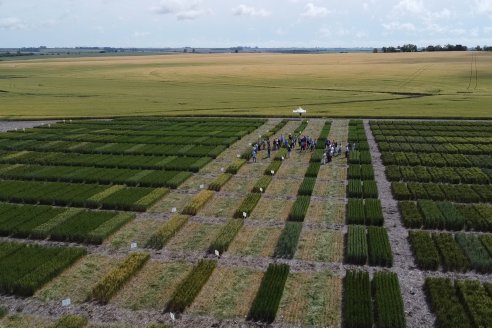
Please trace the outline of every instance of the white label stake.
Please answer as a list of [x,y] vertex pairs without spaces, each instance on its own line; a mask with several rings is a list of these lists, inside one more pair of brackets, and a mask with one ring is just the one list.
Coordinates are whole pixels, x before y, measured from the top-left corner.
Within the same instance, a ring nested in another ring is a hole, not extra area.
[[62,300],[62,306],[66,307],[71,305],[71,299],[69,298]]

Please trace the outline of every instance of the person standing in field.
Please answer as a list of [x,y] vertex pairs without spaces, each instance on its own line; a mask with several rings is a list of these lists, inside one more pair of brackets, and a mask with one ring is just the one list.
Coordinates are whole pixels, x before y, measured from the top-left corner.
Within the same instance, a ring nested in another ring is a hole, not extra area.
[[257,154],[256,147],[253,147],[252,154],[253,163],[256,163],[257,161]]
[[269,139],[267,142],[267,158],[270,158],[271,154],[271,147]]

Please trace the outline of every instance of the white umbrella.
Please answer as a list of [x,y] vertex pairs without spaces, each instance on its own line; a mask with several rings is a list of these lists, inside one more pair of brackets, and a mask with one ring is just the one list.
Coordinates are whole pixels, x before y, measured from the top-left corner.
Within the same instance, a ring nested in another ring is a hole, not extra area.
[[304,109],[300,107],[295,110],[293,110],[293,113],[298,113],[300,117],[301,117],[303,113],[306,113],[306,109],[305,111]]

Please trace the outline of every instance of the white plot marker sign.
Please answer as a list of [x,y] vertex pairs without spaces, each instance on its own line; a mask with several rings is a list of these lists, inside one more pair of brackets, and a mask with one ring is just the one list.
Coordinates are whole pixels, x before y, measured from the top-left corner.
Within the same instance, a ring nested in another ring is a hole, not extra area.
[[245,212],[241,213],[243,214],[243,218],[246,218],[247,217],[247,213]]
[[260,193],[263,193],[263,188],[261,186],[259,190],[260,190]]
[[176,319],[175,316],[175,314],[171,312],[170,311],[170,315],[171,319],[173,322],[174,323]]
[[132,242],[130,246],[131,249],[136,249],[138,247],[136,242]]
[[220,257],[220,252],[217,250],[215,250],[215,255],[218,257]]
[[204,189],[205,185],[203,184],[202,183],[199,187],[201,188],[199,189]]
[[240,158],[242,156],[239,154],[237,154],[237,158]]
[[62,305],[63,307],[67,307],[71,305],[71,299],[69,298],[62,300]]
[[221,167],[220,171],[223,172],[225,171],[224,167]]
[[176,207],[173,207],[171,210],[172,213],[176,213],[177,210]]
[[270,171],[272,176],[273,175],[275,174],[275,171],[273,170]]

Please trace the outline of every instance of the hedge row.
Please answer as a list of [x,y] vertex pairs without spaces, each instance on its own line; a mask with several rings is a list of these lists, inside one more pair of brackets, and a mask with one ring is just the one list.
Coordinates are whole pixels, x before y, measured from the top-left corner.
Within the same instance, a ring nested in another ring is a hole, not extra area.
[[344,281],[344,295],[343,316],[346,328],[372,328],[374,319],[373,313],[369,275],[367,272],[355,271],[347,271]]
[[282,258],[291,259],[294,257],[302,228],[302,223],[294,222],[287,222],[277,242],[274,254],[274,258]]
[[378,191],[376,183],[374,180],[365,180],[363,181],[359,180],[355,180],[349,179],[347,187],[347,196],[354,198],[378,198]]
[[347,174],[348,179],[363,180],[374,180],[374,173],[373,168],[371,164],[365,164],[361,165],[350,165],[348,169]]
[[382,328],[402,328],[406,327],[404,307],[398,280],[396,273],[388,272],[375,272],[372,282],[372,289],[375,301],[374,304],[376,316],[376,326]]
[[348,161],[350,165],[354,164],[356,165],[363,164],[371,164],[372,161],[371,156],[369,151],[362,151],[354,150],[350,152]]
[[310,196],[308,196],[298,195],[289,213],[288,217],[288,221],[290,221],[303,222],[310,204]]

